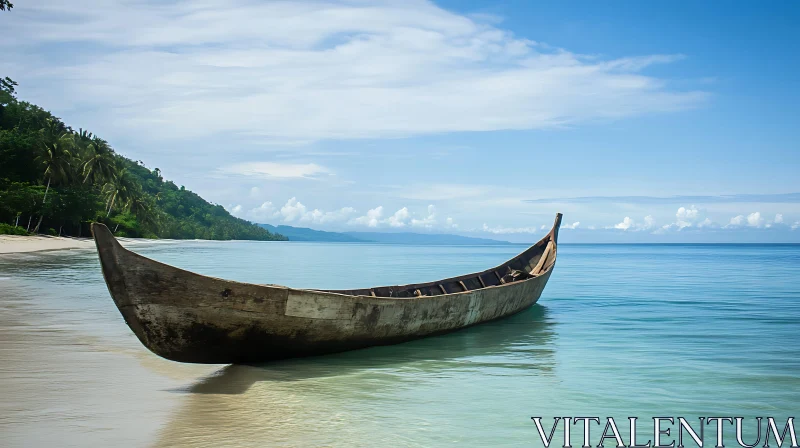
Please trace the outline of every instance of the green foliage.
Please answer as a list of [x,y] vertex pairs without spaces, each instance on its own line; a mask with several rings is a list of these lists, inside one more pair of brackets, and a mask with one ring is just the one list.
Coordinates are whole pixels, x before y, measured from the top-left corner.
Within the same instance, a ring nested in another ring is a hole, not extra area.
[[[0,78],[0,105],[5,105],[12,101],[14,97],[15,92],[15,88],[18,84],[8,77]],[[1,3],[4,0],[0,0]]]
[[5,77],[0,82],[0,113],[0,221],[3,226],[20,221],[19,231],[48,229],[45,233],[86,236],[90,222],[104,222],[118,236],[183,239],[215,239],[286,240],[283,236],[272,233],[247,221],[233,217],[223,207],[209,203],[191,191],[163,179],[158,168],[151,170],[116,153],[106,141],[82,129],[75,131],[45,110],[15,98],[15,82]]
[[15,235],[30,235],[24,228],[20,227],[3,223],[0,223],[0,234]]

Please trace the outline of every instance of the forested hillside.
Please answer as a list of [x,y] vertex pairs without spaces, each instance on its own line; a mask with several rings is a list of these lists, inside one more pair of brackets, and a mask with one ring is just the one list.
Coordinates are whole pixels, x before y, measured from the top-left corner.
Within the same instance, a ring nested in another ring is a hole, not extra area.
[[272,233],[247,221],[233,217],[221,206],[208,203],[196,194],[163,178],[159,169],[149,169],[116,153],[106,141],[83,129],[74,130],[44,109],[16,98],[14,80],[0,78],[0,233],[37,233],[88,236],[90,222],[103,222],[118,236],[185,239],[218,239],[285,240],[283,236]]

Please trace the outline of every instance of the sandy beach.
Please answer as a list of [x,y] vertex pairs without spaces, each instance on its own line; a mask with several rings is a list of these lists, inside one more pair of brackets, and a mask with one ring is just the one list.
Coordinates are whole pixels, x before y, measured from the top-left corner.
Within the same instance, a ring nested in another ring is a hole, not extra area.
[[75,249],[90,249],[94,247],[93,239],[87,238],[59,237],[38,235],[34,236],[0,235],[0,254],[36,252],[52,250]]
[[[26,253],[33,252],[78,249],[95,249],[94,240],[90,238],[60,237],[41,235],[23,236],[15,235],[0,235],[0,254]],[[132,238],[118,238],[118,241],[125,246],[140,244],[171,242],[174,240],[159,240]]]

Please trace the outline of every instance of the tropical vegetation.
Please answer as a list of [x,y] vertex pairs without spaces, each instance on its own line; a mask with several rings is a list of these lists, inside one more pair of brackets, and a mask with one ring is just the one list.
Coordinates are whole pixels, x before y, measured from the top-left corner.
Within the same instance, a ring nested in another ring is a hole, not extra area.
[[[196,194],[163,178],[159,169],[149,169],[141,161],[135,162],[115,152],[108,142],[84,129],[75,130],[41,107],[17,99],[15,88],[18,84],[7,77],[0,80],[0,233],[25,234],[29,232],[58,235],[87,236],[91,222],[103,222],[118,236],[184,239],[213,239],[286,240],[282,236],[230,215],[222,206],[208,203]],[[11,8],[11,3],[0,1],[0,7]]]

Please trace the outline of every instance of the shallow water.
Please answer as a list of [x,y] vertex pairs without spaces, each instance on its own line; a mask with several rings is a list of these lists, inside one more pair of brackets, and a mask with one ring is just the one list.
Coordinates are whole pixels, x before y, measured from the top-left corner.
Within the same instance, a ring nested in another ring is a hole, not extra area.
[[[538,305],[515,316],[448,335],[399,345],[253,367],[184,365],[162,360],[142,347],[121,319],[104,286],[95,253],[83,250],[0,256],[0,446],[7,446],[451,446],[542,446],[530,416],[543,416],[549,426],[551,416],[613,416],[625,427],[625,417],[680,416],[771,416],[784,418],[795,414],[800,397],[800,245],[560,245],[558,264]],[[524,249],[519,246],[483,247],[439,247],[320,243],[185,242],[135,246],[134,251],[196,272],[244,281],[314,288],[348,288],[433,280],[495,265]],[[573,429],[573,445],[579,446],[582,433]]]

